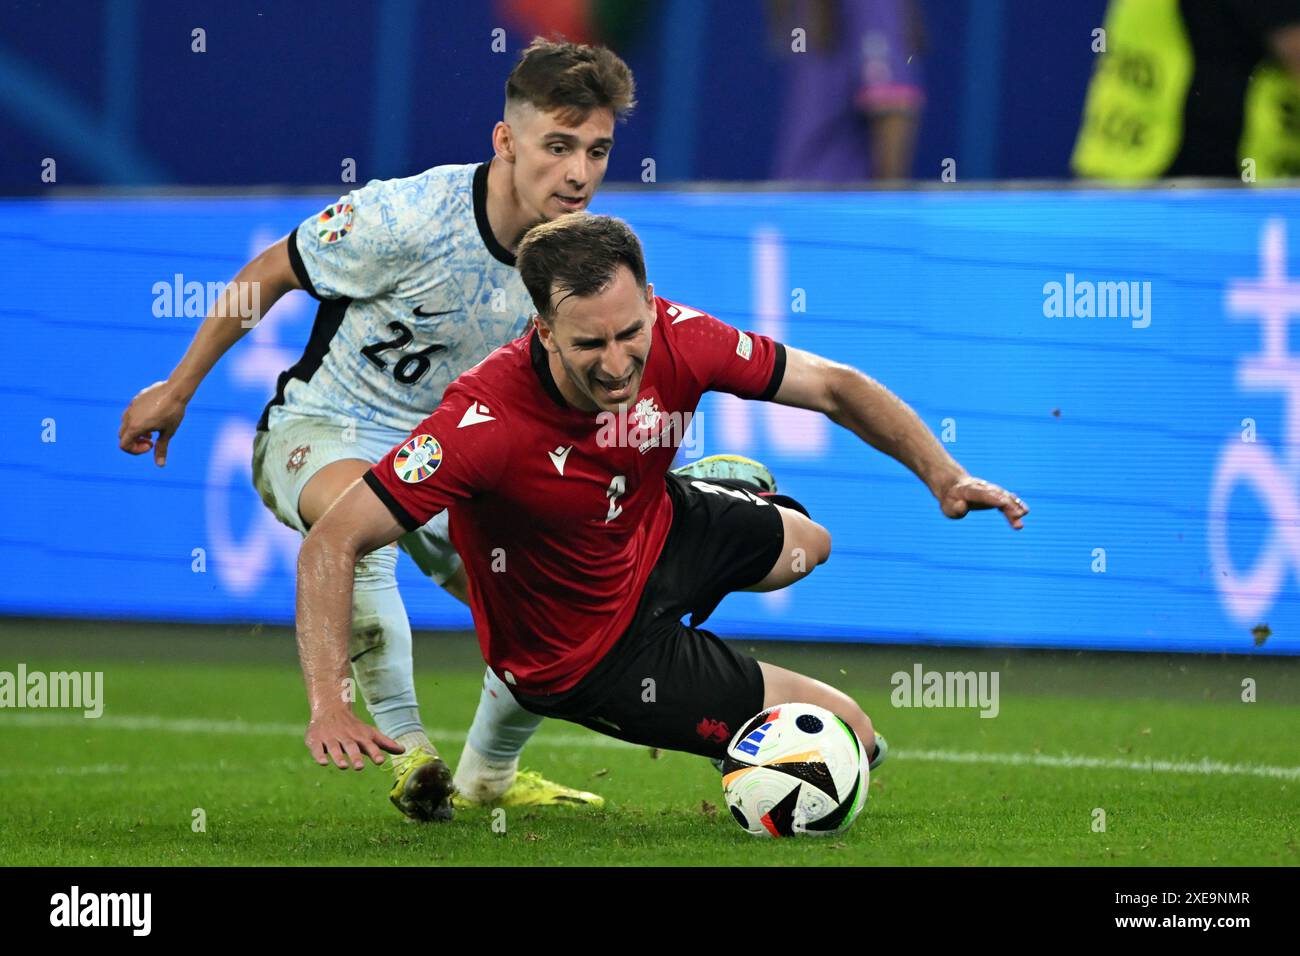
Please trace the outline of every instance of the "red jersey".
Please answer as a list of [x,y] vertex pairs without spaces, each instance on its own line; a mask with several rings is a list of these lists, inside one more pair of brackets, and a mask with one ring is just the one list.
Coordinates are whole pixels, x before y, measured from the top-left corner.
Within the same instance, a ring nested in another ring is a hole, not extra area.
[[451,538],[467,569],[471,607],[484,658],[504,681],[537,696],[570,689],[598,662],[629,625],[669,531],[673,513],[664,478],[703,392],[716,389],[747,398],[771,399],[785,372],[785,347],[762,335],[742,332],[706,314],[656,297],[657,317],[638,395],[622,415],[578,410],[564,400],[549,369],[548,356],[534,330],[498,350],[450,384],[439,407],[365,476],[365,481],[407,530],[417,529],[444,508],[449,510]]

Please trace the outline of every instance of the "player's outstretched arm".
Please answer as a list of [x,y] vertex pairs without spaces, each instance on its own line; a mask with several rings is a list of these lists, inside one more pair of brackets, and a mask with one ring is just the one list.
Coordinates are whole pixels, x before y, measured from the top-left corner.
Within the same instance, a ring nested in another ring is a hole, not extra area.
[[[122,415],[118,444],[125,451],[136,456],[153,448],[157,466],[165,465],[168,442],[181,423],[188,403],[202,381],[225,352],[261,319],[261,315],[246,316],[244,304],[254,302],[259,313],[265,313],[286,293],[301,286],[290,264],[286,237],[269,247],[243,267],[227,287],[199,328],[182,359],[167,379],[147,387],[134,397]],[[151,436],[158,432],[156,444]],[[251,296],[249,283],[256,294]]]
[[789,346],[783,382],[773,398],[778,403],[820,411],[880,451],[892,456],[914,472],[936,497],[945,516],[961,519],[969,510],[1000,509],[1013,528],[1020,529],[1029,509],[1020,499],[996,485],[969,475],[950,455],[911,408],[881,384],[858,370]]
[[331,758],[338,769],[363,769],[365,753],[377,764],[383,763],[383,751],[402,753],[403,747],[354,715],[346,681],[349,675],[348,643],[351,631],[353,584],[356,562],[367,553],[396,541],[405,531],[389,510],[361,479],[354,483],[313,526],[302,545],[298,561],[296,609],[297,642],[312,716],[304,739],[315,760],[324,767]]

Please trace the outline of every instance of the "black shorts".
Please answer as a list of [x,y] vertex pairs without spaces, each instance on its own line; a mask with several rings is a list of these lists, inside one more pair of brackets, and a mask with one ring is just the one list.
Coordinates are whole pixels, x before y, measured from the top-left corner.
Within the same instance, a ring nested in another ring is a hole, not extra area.
[[[764,681],[756,660],[738,652],[709,631],[698,629],[726,594],[757,584],[774,566],[784,547],[783,523],[778,508],[737,482],[688,479],[669,473],[666,478],[674,515],[664,548],[649,577],[631,625],[592,670],[573,688],[555,695],[535,696],[514,692],[521,705],[536,714],[565,719],[633,743],[720,757],[735,731],[763,708]],[[687,613],[692,615],[689,627],[680,620]]]

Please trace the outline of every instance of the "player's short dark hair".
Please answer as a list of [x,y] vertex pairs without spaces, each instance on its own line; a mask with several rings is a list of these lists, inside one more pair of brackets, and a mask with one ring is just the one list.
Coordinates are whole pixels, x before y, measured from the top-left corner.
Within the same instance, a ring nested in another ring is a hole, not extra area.
[[533,226],[524,235],[518,247],[517,266],[538,314],[548,322],[553,316],[557,292],[581,296],[593,295],[605,289],[614,279],[619,265],[626,265],[631,271],[640,289],[646,290],[646,270],[641,244],[627,223],[614,217],[580,213],[571,213]]
[[568,125],[580,125],[595,108],[610,108],[618,120],[624,120],[636,104],[633,74],[625,62],[609,49],[536,37],[522,53],[505,84],[506,106],[513,102],[528,102],[543,113],[555,113]]

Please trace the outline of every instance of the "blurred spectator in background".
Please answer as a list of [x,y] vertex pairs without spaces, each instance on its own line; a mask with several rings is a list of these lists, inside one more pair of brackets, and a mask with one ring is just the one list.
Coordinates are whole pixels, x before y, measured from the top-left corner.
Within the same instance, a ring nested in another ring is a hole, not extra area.
[[921,81],[922,26],[915,0],[768,0],[773,40],[786,63],[787,79],[773,178],[777,180],[831,182],[910,178],[919,115],[924,99]]
[[1094,44],[1104,41],[1091,81],[1071,165],[1076,176],[1123,180],[1165,176],[1230,177],[1253,181],[1300,175],[1300,0],[1110,0],[1102,36]]
[[560,36],[577,44],[601,44],[617,50],[629,44],[642,30],[647,20],[655,14],[659,5],[645,0],[496,0],[494,8],[497,16],[508,26],[522,36]]

